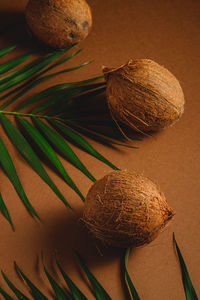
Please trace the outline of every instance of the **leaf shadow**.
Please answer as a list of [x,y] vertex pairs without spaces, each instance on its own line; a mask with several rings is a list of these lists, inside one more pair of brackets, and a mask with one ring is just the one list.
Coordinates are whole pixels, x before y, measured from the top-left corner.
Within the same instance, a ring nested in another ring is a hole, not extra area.
[[128,135],[131,139],[141,140],[141,134],[132,130],[119,122],[117,125],[111,116],[107,103],[106,95],[105,90],[99,89],[100,93],[96,90],[91,91],[75,97],[67,99],[60,103],[61,107],[65,102],[71,104],[62,113],[60,117],[65,119],[68,126],[73,128],[85,136],[98,142],[104,144],[108,147],[115,148],[116,150],[120,150],[115,145],[101,140],[101,137],[112,139],[126,144],[131,141],[124,136]]

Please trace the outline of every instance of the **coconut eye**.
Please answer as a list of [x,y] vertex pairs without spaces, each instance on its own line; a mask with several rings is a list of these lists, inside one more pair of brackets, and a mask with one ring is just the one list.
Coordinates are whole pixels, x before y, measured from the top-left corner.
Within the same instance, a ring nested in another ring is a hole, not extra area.
[[82,28],[85,29],[89,26],[87,25],[89,25],[87,21],[84,21],[82,24]]
[[69,38],[74,39],[75,38],[75,34],[72,32],[69,33]]

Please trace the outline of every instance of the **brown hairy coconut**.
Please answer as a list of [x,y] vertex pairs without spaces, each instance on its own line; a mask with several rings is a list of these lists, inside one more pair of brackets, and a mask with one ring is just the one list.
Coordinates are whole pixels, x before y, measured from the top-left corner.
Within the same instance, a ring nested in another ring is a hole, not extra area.
[[106,91],[108,104],[111,114],[115,120],[119,120],[138,131],[146,132],[161,129],[169,126],[179,119],[183,112],[184,108],[184,97],[183,92],[179,83],[175,76],[162,66],[149,59],[140,59],[136,60],[131,60],[126,64],[118,68],[103,68],[104,75],[107,82],[107,89]]
[[31,30],[40,40],[53,47],[62,49],[69,45],[79,41],[85,38],[88,34],[92,24],[92,17],[90,8],[85,0],[29,0],[28,4],[25,11],[26,20]]
[[148,178],[138,174],[134,171],[122,170],[120,171],[114,171],[105,176],[92,185],[88,193],[86,199],[83,214],[83,220],[90,232],[104,243],[110,245],[120,247],[137,247],[149,243],[157,237],[157,236],[163,229],[169,220],[171,220],[175,213],[168,205],[164,195],[160,190],[158,186]]

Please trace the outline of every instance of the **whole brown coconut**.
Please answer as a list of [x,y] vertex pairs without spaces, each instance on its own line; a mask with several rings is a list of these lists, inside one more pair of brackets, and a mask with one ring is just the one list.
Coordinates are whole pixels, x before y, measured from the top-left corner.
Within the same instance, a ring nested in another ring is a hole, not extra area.
[[86,199],[83,214],[83,220],[89,230],[96,237],[106,244],[119,247],[137,247],[149,243],[156,238],[158,234],[162,231],[168,221],[171,220],[174,215],[174,211],[169,207],[163,194],[157,185],[149,179],[132,171],[123,170],[119,171],[114,171],[105,176],[92,185],[88,193]]
[[40,40],[53,47],[62,49],[76,42],[78,42],[85,38],[88,34],[92,24],[92,19],[91,12],[90,8],[85,0],[29,0],[28,4],[25,11],[26,20],[31,30]]
[[118,68],[103,68],[104,75],[107,82],[107,89],[106,91],[108,104],[111,114],[115,120],[119,120],[138,131],[146,132],[158,130],[169,126],[179,119],[183,112],[184,108],[184,97],[183,92],[179,83],[175,76],[162,66],[149,59],[141,59],[137,60],[131,60],[126,64]]

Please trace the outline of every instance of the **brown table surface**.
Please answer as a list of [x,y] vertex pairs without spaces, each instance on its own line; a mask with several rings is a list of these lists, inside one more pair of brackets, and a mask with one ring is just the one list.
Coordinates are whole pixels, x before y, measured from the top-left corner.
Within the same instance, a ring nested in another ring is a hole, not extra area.
[[[69,63],[70,65],[93,59],[92,64],[78,71],[62,75],[31,91],[29,95],[51,84],[84,79],[101,74],[101,65],[118,66],[124,63],[130,58],[149,58],[167,67],[180,81],[186,98],[185,111],[179,122],[172,127],[139,142],[131,142],[140,149],[109,148],[91,140],[93,146],[120,168],[134,169],[154,179],[161,186],[169,203],[176,211],[175,219],[157,239],[147,246],[132,251],[128,266],[130,274],[141,298],[147,300],[185,299],[178,262],[173,248],[172,235],[174,231],[189,270],[196,292],[200,294],[199,276],[200,272],[200,241],[199,237],[200,227],[199,217],[200,203],[199,199],[200,191],[199,177],[200,171],[200,137],[200,93],[199,89],[200,67],[200,2],[196,0],[190,1],[122,0],[89,0],[93,14],[93,27],[89,36],[79,46],[84,50]],[[17,277],[13,264],[15,260],[21,267],[49,298],[53,298],[42,268],[40,253],[43,248],[46,264],[51,272],[58,277],[53,256],[55,251],[65,270],[90,299],[94,298],[78,269],[72,254],[72,249],[77,249],[85,259],[89,267],[114,300],[126,299],[120,275],[120,262],[124,251],[117,249],[108,249],[96,243],[79,224],[78,219],[83,205],[76,195],[62,180],[56,173],[47,168],[50,175],[76,210],[75,215],[69,212],[50,190],[23,160],[10,143],[1,128],[0,133],[8,148],[26,192],[43,220],[43,224],[36,223],[29,215],[5,175],[0,170],[0,189],[15,224],[16,231],[13,233],[4,217],[0,218],[0,267],[16,285],[27,293],[23,284]],[[27,0],[1,0],[0,5],[0,23],[1,27],[13,20],[20,20]],[[110,171],[109,167],[79,149],[72,146],[95,177],[100,178]],[[79,171],[61,158],[64,165],[85,196],[92,182]],[[16,28],[15,37],[10,33],[1,37],[1,47],[7,45],[22,33]],[[27,42],[12,53],[9,57],[15,56],[30,50],[32,46]],[[0,285],[8,291],[4,281],[0,278]]]

